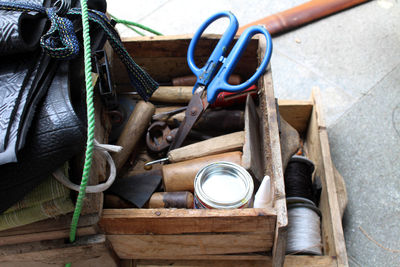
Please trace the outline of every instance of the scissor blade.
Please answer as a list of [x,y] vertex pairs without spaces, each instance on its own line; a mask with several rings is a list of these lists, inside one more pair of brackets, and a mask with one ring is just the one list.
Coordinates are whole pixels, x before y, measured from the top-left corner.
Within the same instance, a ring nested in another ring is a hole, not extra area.
[[182,122],[174,139],[174,140],[170,146],[168,152],[174,149],[180,147],[186,138],[193,126],[202,114],[208,105],[208,101],[204,106],[203,104],[202,93],[202,89],[200,93],[195,93],[192,97],[191,101],[190,101],[185,113],[185,117]]

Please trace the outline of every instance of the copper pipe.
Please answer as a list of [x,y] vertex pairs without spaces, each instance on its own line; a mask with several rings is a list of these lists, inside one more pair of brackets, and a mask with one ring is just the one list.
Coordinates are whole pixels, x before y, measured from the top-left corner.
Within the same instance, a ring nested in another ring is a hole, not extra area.
[[370,0],[313,0],[292,8],[269,16],[240,27],[238,31],[238,34],[242,33],[247,27],[254,25],[264,25],[271,35],[273,35],[287,31],[313,21],[352,7],[359,4],[369,1]]

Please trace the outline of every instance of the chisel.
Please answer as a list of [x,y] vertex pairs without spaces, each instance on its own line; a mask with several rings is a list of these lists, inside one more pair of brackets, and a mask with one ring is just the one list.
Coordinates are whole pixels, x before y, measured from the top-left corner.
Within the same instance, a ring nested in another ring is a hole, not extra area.
[[241,131],[212,138],[207,140],[199,142],[185,146],[169,151],[166,158],[164,158],[146,163],[145,166],[151,165],[168,161],[172,163],[188,160],[205,156],[218,154],[233,151],[237,151],[242,150],[244,143],[245,136],[244,131]]

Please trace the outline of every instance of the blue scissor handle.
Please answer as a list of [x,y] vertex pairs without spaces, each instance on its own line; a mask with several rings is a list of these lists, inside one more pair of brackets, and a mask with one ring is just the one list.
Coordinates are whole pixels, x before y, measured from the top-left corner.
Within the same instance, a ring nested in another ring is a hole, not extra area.
[[[212,104],[216,99],[219,92],[223,91],[232,92],[236,92],[244,90],[256,83],[259,78],[264,72],[270,60],[272,51],[272,42],[271,37],[269,33],[264,27],[260,26],[253,26],[246,29],[240,37],[237,42],[228,56],[224,61],[223,64],[215,77],[208,86],[207,91],[207,101]],[[229,77],[234,69],[242,54],[245,50],[253,35],[258,34],[258,33],[263,34],[266,39],[266,48],[265,55],[260,65],[254,74],[245,82],[241,84],[237,85],[230,85],[228,82]]]
[[[229,45],[232,41],[237,31],[238,27],[238,22],[235,16],[231,12],[227,11],[223,11],[216,14],[207,19],[200,27],[195,34],[192,39],[189,45],[187,57],[188,64],[193,73],[197,76],[197,84],[208,85],[215,74],[218,64],[222,59],[227,50]],[[230,23],[227,29],[217,44],[214,50],[206,63],[202,68],[198,68],[195,64],[194,57],[194,53],[197,43],[205,29],[213,22],[223,17],[227,17],[230,19]]]

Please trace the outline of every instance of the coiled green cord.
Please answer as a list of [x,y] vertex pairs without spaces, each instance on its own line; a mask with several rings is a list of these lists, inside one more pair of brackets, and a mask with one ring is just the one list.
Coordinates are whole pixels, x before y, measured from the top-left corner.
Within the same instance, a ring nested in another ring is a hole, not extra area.
[[119,19],[114,16],[110,14],[108,15],[110,15],[112,19],[118,23],[123,24],[127,27],[139,34],[139,35],[144,36],[144,34],[138,31],[132,27],[129,26],[134,26],[142,29],[159,36],[162,36],[162,34],[150,28],[135,22],[130,21],[126,20]]

